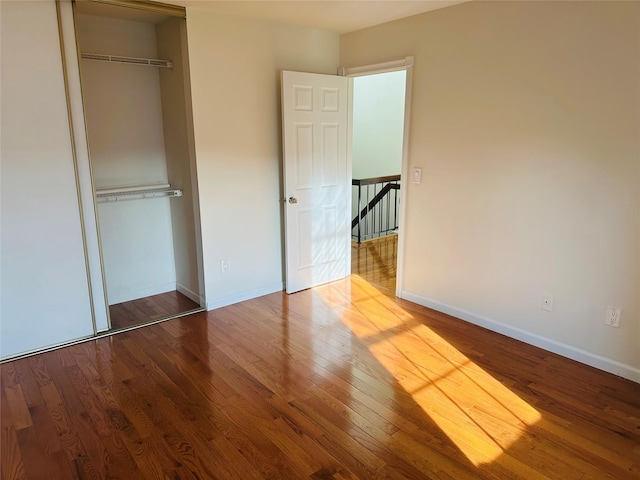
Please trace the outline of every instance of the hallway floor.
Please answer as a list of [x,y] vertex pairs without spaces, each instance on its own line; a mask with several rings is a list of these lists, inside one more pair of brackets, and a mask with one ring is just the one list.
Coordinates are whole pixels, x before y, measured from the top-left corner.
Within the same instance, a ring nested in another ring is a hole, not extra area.
[[356,275],[363,279],[374,286],[395,292],[396,287],[397,257],[398,238],[397,234],[395,234],[365,241],[358,245],[356,242],[352,242],[352,275]]

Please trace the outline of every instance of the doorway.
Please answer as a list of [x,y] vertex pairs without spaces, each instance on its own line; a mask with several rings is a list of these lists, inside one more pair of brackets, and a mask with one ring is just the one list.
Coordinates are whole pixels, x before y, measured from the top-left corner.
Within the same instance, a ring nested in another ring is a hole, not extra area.
[[[395,294],[402,297],[403,231],[406,189],[400,188],[400,178],[391,179],[381,177],[381,187],[366,204],[366,208],[356,213],[363,205],[353,206],[348,188],[352,182],[353,102],[354,78],[397,71],[404,73],[404,107],[393,127],[401,125],[402,136],[400,162],[401,166],[400,177],[407,178],[408,164],[407,160],[411,83],[413,56],[399,60],[363,67],[339,68],[339,76],[287,71],[282,72],[283,169],[284,198],[285,280],[287,294],[352,275],[352,227],[362,227],[368,221],[364,219],[384,197],[387,213],[376,209],[380,224],[385,224],[385,234],[398,234],[393,248],[391,269],[387,268],[387,276],[393,281],[394,274],[389,272],[395,266]],[[315,189],[333,191],[337,187],[344,192],[334,197],[320,192],[316,196],[309,193]],[[383,128],[389,129],[391,119],[383,117]],[[394,290],[392,283],[385,286]],[[354,225],[352,212],[357,220]]]
[[397,292],[398,240],[401,206],[400,202],[405,141],[405,116],[407,76],[406,69],[377,73],[361,74],[350,79],[350,108],[352,123],[350,127],[352,170],[352,192],[351,225],[352,229],[351,258],[351,271],[376,287]]

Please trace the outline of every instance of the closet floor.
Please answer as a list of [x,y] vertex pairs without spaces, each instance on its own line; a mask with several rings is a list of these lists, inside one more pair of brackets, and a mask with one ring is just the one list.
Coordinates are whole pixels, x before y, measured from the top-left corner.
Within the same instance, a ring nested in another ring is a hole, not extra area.
[[112,329],[117,329],[124,328],[159,319],[178,315],[201,307],[198,304],[177,291],[172,291],[161,294],[112,305],[109,307]]

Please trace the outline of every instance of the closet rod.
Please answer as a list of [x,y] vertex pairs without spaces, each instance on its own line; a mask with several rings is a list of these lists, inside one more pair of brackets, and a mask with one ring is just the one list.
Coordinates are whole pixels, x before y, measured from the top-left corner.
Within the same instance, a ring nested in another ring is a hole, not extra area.
[[184,195],[181,189],[174,189],[167,183],[162,185],[152,185],[117,188],[96,189],[96,199],[98,203],[114,202],[129,200],[164,197],[180,197]]
[[132,64],[136,65],[149,66],[163,68],[173,68],[173,63],[168,60],[131,57],[101,54],[87,53],[81,53],[81,58],[84,59],[102,61],[116,63]]

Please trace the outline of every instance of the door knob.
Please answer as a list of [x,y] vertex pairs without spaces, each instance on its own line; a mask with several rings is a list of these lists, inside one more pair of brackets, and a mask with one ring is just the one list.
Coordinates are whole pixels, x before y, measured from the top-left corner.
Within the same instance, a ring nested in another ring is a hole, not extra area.
[[296,198],[292,196],[290,198],[289,196],[288,202],[291,204],[296,204],[298,202],[297,198]]

